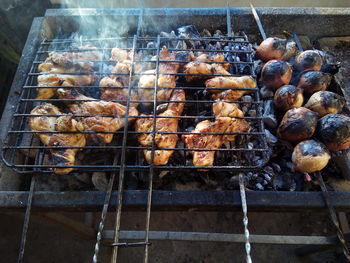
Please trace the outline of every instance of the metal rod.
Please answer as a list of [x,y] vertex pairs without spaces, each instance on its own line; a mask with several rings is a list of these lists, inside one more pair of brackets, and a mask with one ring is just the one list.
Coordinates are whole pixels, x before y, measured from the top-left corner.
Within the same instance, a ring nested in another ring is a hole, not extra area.
[[337,236],[343,249],[343,253],[347,261],[350,262],[350,254],[349,249],[347,246],[343,232],[341,228],[340,227],[339,221],[334,208],[330,200],[329,194],[320,172],[319,171],[315,173],[318,181],[320,185],[324,199],[330,213],[331,220],[337,231]]
[[[96,237],[96,241],[94,249],[93,262],[93,263],[97,263],[98,261],[98,257],[100,249],[100,245],[102,237],[102,232],[104,228],[105,220],[108,210],[108,208],[112,194],[112,191],[116,175],[116,172],[112,172],[109,181],[107,191],[105,197],[99,225],[98,230]],[[116,164],[118,159],[118,154],[115,154],[114,160],[114,164]]]
[[297,34],[295,33],[297,32],[293,32],[293,37],[296,44],[298,48],[298,50],[302,52],[303,50],[303,48],[299,38]]
[[[115,230],[114,243],[119,243],[119,236],[121,216],[124,185],[125,166],[126,144],[128,133],[128,114],[130,106],[130,102],[128,99],[126,109],[126,115],[125,119],[123,136],[122,145],[122,150],[120,163],[119,180],[118,191],[117,208],[115,222]],[[134,68],[134,64],[133,59],[135,56],[135,50],[137,43],[137,37],[135,34],[133,41],[132,59],[131,63],[131,67],[130,71],[129,80],[128,97],[132,96],[131,95],[131,87],[132,79]],[[112,263],[117,262],[118,252],[118,246],[114,246],[113,248],[111,261]]]
[[[154,118],[153,121],[152,147],[151,154],[151,158],[149,174],[149,185],[147,199],[146,222],[146,224],[145,243],[149,244],[149,239],[150,219],[151,210],[152,196],[153,186],[154,164],[154,159],[156,143],[155,142],[155,137],[157,125],[156,124],[156,118]],[[160,37],[158,34],[157,41],[157,51],[156,74],[156,79],[155,77],[153,100],[154,98],[153,107],[153,114],[156,115],[157,98],[158,88],[159,69],[160,47]],[[148,263],[149,254],[148,245],[146,245],[144,251],[144,263]]]
[[267,37],[261,22],[258,14],[256,10],[252,4],[250,4],[253,15],[258,26],[260,32],[263,39],[265,40]]
[[[184,241],[207,242],[221,242],[244,243],[246,239],[245,234],[218,233],[206,232],[188,232],[166,231],[149,231],[149,240],[161,240]],[[250,235],[250,242],[258,244],[279,244],[302,245],[330,245],[338,243],[338,239],[334,236],[330,237],[326,236],[301,236],[279,235]],[[141,239],[145,236],[145,231],[140,231],[120,230],[120,239],[137,240]],[[103,239],[112,239],[114,235],[114,231],[110,230],[103,231]]]
[[240,173],[239,176],[240,193],[242,205],[243,217],[244,233],[245,241],[246,261],[248,263],[252,263],[252,261],[250,253],[251,253],[250,236],[248,228],[248,223],[247,208],[247,204],[245,192],[244,178],[244,174]]
[[17,262],[20,263],[24,262],[23,261],[23,259],[28,230],[30,218],[32,203],[35,185],[35,175],[33,175],[31,179],[31,181],[29,193],[25,215],[22,231],[21,241],[20,245],[19,254]]

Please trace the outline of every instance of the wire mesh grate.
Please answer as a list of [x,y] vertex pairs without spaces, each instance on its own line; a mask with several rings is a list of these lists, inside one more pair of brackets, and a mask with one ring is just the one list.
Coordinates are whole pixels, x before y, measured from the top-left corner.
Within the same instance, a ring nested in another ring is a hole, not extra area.
[[[199,122],[207,120],[212,122],[216,118],[212,111],[212,106],[215,101],[205,85],[205,80],[226,75],[214,71],[209,74],[185,72],[181,69],[177,72],[159,72],[159,66],[177,64],[181,68],[194,60],[188,58],[160,59],[164,45],[169,54],[191,54],[198,57],[202,54],[209,56],[221,55],[225,56],[225,61],[196,61],[208,65],[226,65],[231,76],[251,76],[255,79],[252,47],[246,35],[201,38],[135,37],[135,51],[129,62],[134,68],[130,73],[112,72],[117,62],[111,59],[111,53],[114,48],[128,52],[132,52],[134,38],[126,37],[115,38],[65,39],[44,39],[41,43],[23,88],[3,150],[3,159],[7,165],[22,173],[39,172],[50,173],[56,168],[62,168],[62,165],[53,162],[50,150],[63,151],[67,149],[78,150],[75,163],[64,167],[74,168],[74,172],[87,171],[114,171],[121,168],[121,162],[113,163],[113,155],[124,152],[123,167],[126,171],[136,171],[153,169],[176,170],[182,169],[229,170],[257,169],[267,161],[267,147],[262,118],[261,107],[257,88],[248,88],[250,100],[238,99],[227,103],[234,103],[247,113],[243,116],[235,118],[247,120],[251,130],[243,132],[234,132],[220,131],[203,133],[204,135],[223,136],[237,135],[235,141],[223,144],[216,148],[188,148],[180,138],[190,134]],[[34,106],[50,103],[58,107],[62,113],[42,115],[48,117],[73,116],[78,122],[87,118],[115,118],[124,123],[120,129],[111,131],[84,130],[80,131],[59,131],[53,130],[31,131],[28,124],[31,117],[31,111]],[[99,53],[99,58],[94,60],[79,59],[79,55],[68,63],[76,65],[92,64],[92,71],[58,72],[59,75],[75,78],[92,77],[93,81],[87,85],[39,85],[37,77],[54,74],[50,72],[40,72],[39,67],[52,52],[62,55],[66,52],[77,54],[94,51]],[[110,99],[107,101],[124,105],[126,114],[117,116],[109,114],[89,113],[71,113],[69,104],[88,102],[100,102],[103,89],[123,91],[129,95],[123,98]],[[110,144],[87,140],[86,146],[45,145],[38,139],[39,135],[71,134],[80,133],[93,137],[97,133],[102,136],[110,134],[114,137]],[[147,131],[139,131],[135,129],[135,121],[147,118],[152,119],[154,128],[159,119],[178,119],[178,128],[176,132],[160,131],[155,128]],[[48,89],[57,90],[62,88],[83,94],[85,98],[64,98],[55,96],[51,98],[37,98],[38,89]],[[207,166],[195,166],[192,161],[192,151],[205,152],[215,152],[214,164]],[[148,162],[142,152],[149,151],[152,156],[158,151],[172,151],[171,157],[165,165],[153,165],[153,157]],[[154,81],[153,85],[140,86],[140,78],[149,76],[156,79],[174,77],[177,85],[163,87],[158,85],[158,81]],[[162,109],[170,103],[184,103],[184,110],[180,116],[161,116]],[[170,136],[174,134],[179,138],[175,147],[159,146],[156,141],[158,136]],[[101,78],[108,77],[118,79],[126,79],[129,85],[109,86],[99,86]],[[156,95],[162,92],[172,94],[177,90],[184,90],[186,101],[171,100],[170,96],[161,98]],[[138,136],[151,134],[152,143],[146,146],[139,144]],[[37,152],[41,152],[43,156],[41,163],[37,163],[35,159]],[[130,114],[130,108],[137,104],[137,114]],[[248,89],[238,87],[229,89],[239,91]],[[229,88],[215,88],[221,92]],[[154,72],[137,69],[143,67]],[[130,95],[136,92],[137,98]],[[145,94],[152,94],[148,98]],[[188,81],[189,77],[195,80]]]

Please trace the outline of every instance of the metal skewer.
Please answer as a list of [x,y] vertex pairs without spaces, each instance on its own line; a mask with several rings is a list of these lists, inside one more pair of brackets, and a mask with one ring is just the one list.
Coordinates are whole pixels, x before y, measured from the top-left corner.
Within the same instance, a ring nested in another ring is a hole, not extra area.
[[[244,174],[240,173],[239,176],[240,195],[242,204],[243,219],[244,231],[245,241],[246,261],[248,263],[252,263],[251,254],[250,256],[251,248],[251,247],[249,239],[248,220],[247,211],[247,204],[245,192],[244,178]],[[232,36],[232,26],[231,22],[230,7],[228,3],[227,5],[227,33],[229,37]],[[231,50],[231,45],[229,45],[229,46]]]
[[320,185],[322,192],[322,194],[328,209],[330,213],[331,220],[337,231],[337,236],[340,242],[343,249],[343,253],[346,258],[347,261],[350,262],[350,252],[345,240],[344,234],[340,226],[339,220],[337,216],[334,208],[332,204],[331,203],[329,194],[320,172],[316,172],[316,177]]
[[258,26],[258,27],[263,39],[265,40],[267,38],[261,22],[258,14],[256,10],[252,4],[250,4],[253,15]]

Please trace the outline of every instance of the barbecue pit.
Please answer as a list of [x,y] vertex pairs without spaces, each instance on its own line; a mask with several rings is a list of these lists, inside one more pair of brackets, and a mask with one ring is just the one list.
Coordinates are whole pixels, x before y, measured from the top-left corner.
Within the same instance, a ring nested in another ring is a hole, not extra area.
[[[34,161],[27,156],[22,161],[18,150],[22,146],[18,135],[28,133],[25,128],[27,115],[32,107],[34,101],[33,96],[35,87],[36,65],[44,58],[51,44],[58,49],[66,46],[67,39],[60,40],[55,37],[60,31],[67,35],[73,32],[79,31],[79,21],[81,17],[73,10],[48,10],[45,17],[35,19],[24,50],[22,60],[8,100],[2,122],[1,139],[10,130],[10,134],[5,144],[4,160],[19,172],[34,174],[44,172],[51,172],[52,165],[44,163],[45,152],[39,150]],[[152,197],[152,208],[175,209],[193,207],[205,209],[219,207],[225,209],[240,206],[239,192],[235,191],[204,192],[196,191],[155,191],[151,197],[153,171],[160,169],[168,170],[191,169],[196,168],[180,162],[164,167],[149,166],[141,163],[140,158],[126,158],[128,150],[133,157],[132,150],[139,150],[138,146],[134,149],[128,148],[127,143],[128,130],[118,131],[121,136],[122,147],[118,144],[107,146],[103,150],[121,150],[121,155],[117,155],[120,159],[114,162],[113,158],[109,158],[108,163],[96,165],[77,165],[76,168],[91,172],[102,169],[107,172],[118,170],[121,182],[125,172],[139,172],[150,171],[150,182],[148,190],[142,191],[132,190],[124,192],[123,203],[134,207],[146,207],[150,211]],[[300,9],[261,9],[262,19],[270,34],[279,33],[284,29],[284,25],[288,25],[288,30],[299,32],[308,36],[312,41],[325,34],[329,36],[336,36],[349,34],[346,28],[340,29],[333,25],[344,23],[349,15],[348,10],[336,10],[331,12],[324,9],[306,10],[304,15],[300,15]],[[161,31],[167,32],[176,27],[187,24],[193,24],[198,28],[219,29],[227,33],[227,24],[226,10],[222,9],[200,10],[151,10],[145,9],[142,15],[140,10],[129,9],[123,11],[129,26],[128,35],[137,34],[137,28],[142,28],[145,35],[154,35],[153,29],[155,25],[162,25]],[[323,207],[323,202],[319,193],[260,192],[247,193],[247,203],[249,208],[279,208],[280,206],[298,208],[302,207],[315,208]],[[103,204],[104,192],[89,191],[90,192],[69,192],[61,194],[59,198],[55,192],[43,193],[34,193],[36,198],[32,208],[63,207],[67,208],[79,206],[84,209],[99,209]],[[137,35],[133,38],[119,39],[104,38],[95,40],[99,43],[101,50],[107,50],[111,48],[115,40],[126,40],[128,49],[135,50],[147,47],[148,40],[158,44],[153,51],[153,55],[160,51],[162,41],[169,42],[174,39],[151,38],[143,39]],[[257,35],[257,30],[249,9],[233,9],[230,16],[234,32],[244,31],[246,35]],[[238,149],[232,148],[221,151],[263,152],[267,150],[264,140],[261,108],[257,107],[255,117],[247,117],[250,121],[258,123],[256,133],[241,134],[245,136],[256,136],[261,144],[259,148],[249,149],[248,144]],[[120,10],[85,10],[82,14],[95,22],[102,16],[120,16]],[[265,162],[252,164],[247,161],[243,164],[223,165],[216,165],[209,169],[218,170],[235,169],[239,171],[258,168]],[[350,194],[345,193],[331,193],[332,203],[335,208],[349,208],[346,201]],[[249,44],[247,36],[242,35],[236,36],[226,36],[222,39],[214,39],[218,42],[223,41],[235,44],[237,38]],[[25,202],[29,193],[26,190],[9,194]],[[104,52],[103,59],[100,64],[101,69],[108,61],[109,52]],[[253,104],[260,105],[259,93],[255,91],[253,97]],[[312,19],[315,26],[311,28],[298,28],[303,24],[307,23]],[[115,207],[116,201],[121,202],[121,197],[116,198],[115,192],[112,197],[111,209]],[[199,109],[205,100],[198,101],[193,98],[194,108]],[[45,149],[31,143],[23,147],[27,149]],[[11,208],[19,205],[10,200],[3,205]],[[187,119],[198,119],[200,110],[194,116]],[[92,38],[86,37],[83,41],[96,41]],[[102,75],[109,73],[102,71],[96,71]],[[185,148],[180,148],[175,149],[184,152]],[[187,132],[184,127],[179,133]],[[246,65],[251,65],[252,61],[248,60]],[[142,26],[137,26],[141,18]],[[13,116],[13,126],[9,127]],[[161,28],[155,27],[158,33]],[[21,121],[14,121],[17,117]],[[232,65],[238,64],[231,61]],[[23,78],[29,73],[28,78]]]

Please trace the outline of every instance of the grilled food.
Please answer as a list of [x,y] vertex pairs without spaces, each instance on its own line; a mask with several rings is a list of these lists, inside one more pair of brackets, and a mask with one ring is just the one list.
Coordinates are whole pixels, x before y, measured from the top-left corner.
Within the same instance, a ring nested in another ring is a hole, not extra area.
[[[43,116],[31,117],[29,119],[29,126],[32,131],[43,131],[58,132],[56,133],[37,133],[42,143],[48,146],[71,146],[84,147],[86,143],[84,134],[80,133],[58,133],[61,132],[75,132],[84,130],[84,126],[70,115],[56,117]],[[74,168],[64,168],[66,166],[71,166],[75,164],[75,156],[79,149],[80,148],[75,148],[71,149],[67,148],[63,149],[55,149],[51,148],[50,150],[53,164],[58,166],[62,166],[63,168],[55,168],[54,171],[57,174],[66,174],[72,171]],[[63,114],[56,106],[47,103],[47,104],[37,106],[31,111],[31,115],[56,115]]]
[[296,170],[303,172],[311,173],[322,170],[328,163],[330,158],[330,155],[326,147],[321,143],[317,141],[313,140],[307,140],[302,142],[301,142],[295,146],[292,156],[292,161],[294,166]]
[[347,100],[343,97],[335,93],[328,91],[320,91],[313,94],[308,101],[304,106],[305,107],[309,109],[318,113],[321,117],[330,114],[334,113],[332,114],[340,113],[345,105]]
[[[205,82],[206,88],[211,92],[214,99],[218,99],[228,101],[233,101],[237,100],[243,96],[243,95],[254,91],[253,88],[256,88],[256,82],[252,77],[248,76],[243,76],[241,77],[217,77],[210,79]],[[215,88],[227,88],[227,90],[219,89]],[[248,90],[237,90],[237,88],[244,89]]]
[[[51,52],[44,62],[38,66],[38,71],[46,74],[39,75],[37,80],[39,87],[45,87],[37,89],[37,99],[49,99],[56,95],[57,88],[46,88],[46,86],[80,86],[91,85],[96,79],[92,68],[94,64],[94,60],[100,60],[100,55],[96,48],[90,45],[89,45],[79,47],[75,52]],[[83,50],[92,50],[90,51],[81,51]],[[66,73],[73,73],[71,75]],[[58,74],[60,73],[64,73],[66,74]]]
[[[87,138],[92,141],[98,144],[103,143],[110,143],[113,138],[113,133],[126,125],[124,117],[126,113],[126,106],[114,102],[99,100],[86,96],[78,92],[74,89],[67,89],[61,88],[57,91],[60,99],[70,99],[75,101],[66,101],[68,107],[73,114],[86,115],[110,115],[108,116],[89,116],[81,118],[81,121],[86,131],[105,132],[111,132],[109,133],[104,133],[88,134]],[[134,107],[130,107],[128,114],[130,116],[138,116],[138,111]],[[135,119],[129,116],[128,121]]]
[[290,109],[302,106],[304,100],[303,95],[302,89],[296,87],[292,85],[284,85],[275,92],[274,99],[274,103],[276,107],[277,108],[282,111],[286,111]]
[[318,114],[306,108],[302,107],[297,107],[299,108],[294,108],[287,111],[284,116],[278,128],[277,133],[280,138],[292,142],[299,142],[305,139],[312,137],[316,129],[318,118]]
[[[158,77],[157,84],[158,88],[156,101],[168,101],[174,89],[170,89],[176,86],[176,77],[175,73],[178,73],[180,66],[180,62],[171,62],[174,61],[185,61],[189,59],[190,53],[186,52],[180,52],[172,53],[168,52],[168,49],[164,46],[160,52],[159,60]],[[144,100],[153,101],[154,93],[154,88],[156,84],[156,69],[146,71],[141,75],[138,86],[139,88],[139,94],[143,101]],[[150,102],[142,103],[147,106],[151,104]],[[162,62],[163,59],[166,62]]]
[[205,151],[192,151],[193,157],[193,166],[213,166],[214,160],[215,150],[220,148],[225,142],[233,141],[236,135],[214,134],[204,134],[207,133],[226,133],[245,132],[250,129],[248,122],[243,119],[234,118],[243,116],[243,112],[239,110],[238,105],[220,101],[213,103],[213,112],[216,118],[213,122],[206,120],[198,123],[195,128],[190,134],[181,136],[188,149],[202,149]]
[[328,114],[320,119],[317,125],[316,136],[326,145],[329,150],[336,151],[348,149],[350,146],[350,117],[340,114]]
[[301,76],[301,77],[298,84],[298,88],[301,88],[305,93],[312,94],[315,92],[320,91],[326,90],[330,84],[332,79],[332,75],[328,73],[325,73],[321,71],[310,71],[305,73]]
[[[159,132],[176,133],[178,130],[178,124],[179,120],[178,116],[182,116],[181,115],[183,111],[185,98],[185,94],[184,90],[174,90],[167,108],[163,113],[159,114],[156,120],[155,134],[155,146],[161,148],[175,148],[178,140],[178,134],[156,134]],[[135,123],[135,130],[141,133],[138,137],[138,141],[141,146],[148,147],[152,147],[152,139],[153,137],[152,133],[154,128],[154,118],[149,118],[146,114],[143,118],[139,118]],[[167,164],[169,159],[175,150],[165,150],[155,150],[153,160],[154,165],[163,165]],[[145,158],[148,163],[151,163],[152,155],[152,151],[146,148],[144,151]],[[142,132],[152,132],[147,134],[142,134]],[[163,117],[172,117],[170,118],[161,118]]]
[[292,77],[292,68],[287,62],[280,60],[271,60],[265,64],[262,69],[261,74],[261,78],[260,80],[264,85],[273,90],[277,90],[279,88],[284,85],[288,85]]
[[294,66],[297,70],[301,72],[305,70],[312,70],[316,71],[320,70],[323,64],[323,60],[319,53],[317,51],[313,50],[307,50],[302,52],[296,57],[295,61]]
[[275,37],[269,37],[262,41],[256,51],[256,57],[264,62],[268,62],[270,60],[287,60],[296,54],[297,50],[296,43],[293,41],[288,41],[288,40]]

